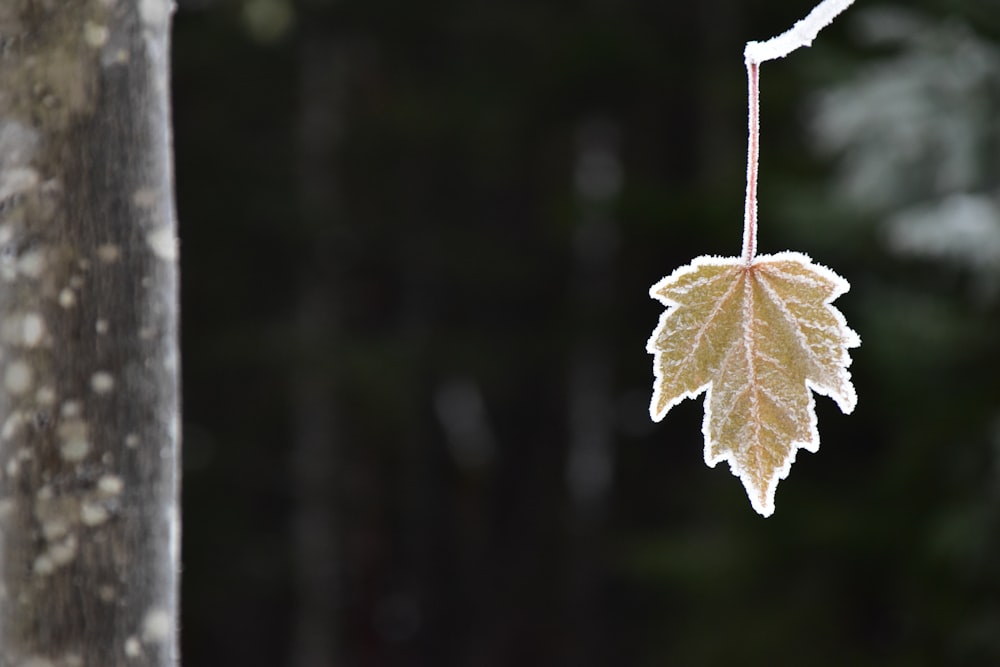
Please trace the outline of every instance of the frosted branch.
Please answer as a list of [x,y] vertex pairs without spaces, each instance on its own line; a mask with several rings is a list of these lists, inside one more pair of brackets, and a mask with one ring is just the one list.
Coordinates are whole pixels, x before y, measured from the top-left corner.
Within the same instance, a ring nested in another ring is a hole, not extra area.
[[834,18],[850,6],[855,0],[824,0],[803,19],[796,22],[794,26],[782,34],[763,42],[750,41],[746,45],[744,54],[747,65],[784,57],[798,48],[810,46],[820,31],[832,22]]

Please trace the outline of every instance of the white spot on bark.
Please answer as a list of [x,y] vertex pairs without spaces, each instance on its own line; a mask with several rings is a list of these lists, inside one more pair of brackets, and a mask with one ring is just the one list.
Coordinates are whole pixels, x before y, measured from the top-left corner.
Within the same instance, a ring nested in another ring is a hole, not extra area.
[[51,487],[46,485],[37,492],[34,507],[34,513],[41,527],[42,534],[46,540],[50,542],[66,536],[77,521],[79,514],[79,508],[77,500],[72,497],[55,497]]
[[18,270],[21,274],[33,279],[37,279],[45,272],[47,265],[46,252],[42,249],[37,249],[25,253],[18,259],[17,266]]
[[173,261],[177,259],[178,253],[178,243],[171,225],[162,225],[148,233],[146,239],[148,244],[154,253],[160,258],[166,261]]
[[107,27],[87,20],[84,24],[84,38],[87,44],[94,48],[99,48],[104,46],[107,42],[111,33]]
[[56,392],[51,386],[41,386],[36,393],[36,401],[39,405],[46,406],[50,406],[54,404],[56,399]]
[[75,400],[66,400],[62,405],[60,409],[60,415],[64,418],[68,418],[79,417],[82,413],[82,402]]
[[97,249],[97,256],[100,261],[108,264],[117,262],[121,256],[121,250],[119,246],[112,243],[101,244]]
[[160,642],[168,639],[171,633],[173,623],[171,614],[163,609],[154,608],[148,611],[144,618],[142,630],[142,637],[145,642]]
[[17,457],[12,457],[7,463],[5,470],[6,470],[7,476],[12,478],[17,476],[20,471],[20,461]]
[[60,306],[67,309],[75,306],[77,301],[75,293],[69,287],[62,289],[59,294],[58,299]]
[[98,597],[103,601],[108,603],[113,602],[116,596],[116,591],[114,586],[105,584],[98,588]]
[[0,153],[3,157],[4,164],[13,166],[27,164],[31,162],[39,140],[39,132],[26,125],[14,120],[5,120],[0,126]]
[[72,419],[62,422],[56,431],[62,442],[60,452],[64,460],[68,462],[78,462],[83,460],[90,451],[91,445],[89,438],[89,428],[86,422],[81,419]]
[[98,394],[105,394],[110,392],[114,387],[115,382],[114,378],[109,372],[103,371],[98,371],[93,374],[90,381],[92,390]]
[[171,4],[170,0],[140,0],[139,5],[140,16],[147,27],[154,28],[161,26],[168,19],[171,9]]
[[21,360],[15,360],[10,363],[5,370],[4,379],[4,385],[7,391],[13,395],[21,395],[30,389],[34,379],[34,374],[32,369],[29,364]]
[[73,560],[77,553],[77,541],[75,535],[70,534],[62,541],[51,545],[48,550],[49,557],[55,566],[64,566]]
[[49,556],[45,552],[36,558],[33,564],[33,570],[37,576],[48,576],[55,570],[55,566]]
[[42,522],[42,533],[47,540],[53,540],[63,536],[69,531],[71,525],[67,517],[54,514]]
[[46,333],[46,328],[44,320],[41,315],[35,312],[31,312],[24,315],[22,322],[22,341],[25,346],[30,347],[35,347],[41,343]]
[[89,259],[85,258],[80,258],[77,263],[79,268],[84,271],[88,271],[91,267],[91,263]]
[[109,325],[108,320],[103,318],[98,318],[95,324],[95,329],[98,334],[106,334],[109,330]]
[[125,440],[125,445],[129,448],[135,448],[140,444],[140,440],[139,435],[132,433],[126,435]]
[[2,428],[0,428],[0,439],[7,441],[14,437],[24,424],[23,414],[19,411],[14,411],[4,422]]
[[60,448],[60,452],[63,459],[68,462],[77,462],[81,461],[86,457],[90,450],[90,443],[85,440],[71,440],[63,443]]
[[91,527],[99,525],[107,521],[109,517],[109,512],[104,506],[98,503],[90,502],[83,502],[80,508],[80,519],[83,524]]
[[12,516],[16,507],[15,501],[9,498],[7,499],[0,500],[0,521],[6,521]]
[[129,636],[124,643],[124,651],[126,656],[130,658],[137,658],[142,655],[141,644],[138,638],[134,636]]
[[[0,200],[4,200],[12,196],[30,189],[36,186],[39,182],[39,175],[37,171],[29,167],[12,167],[2,171],[0,175]],[[8,235],[13,236],[12,232]]]
[[97,487],[100,493],[107,496],[113,496],[121,493],[124,487],[124,483],[121,477],[113,474],[107,474],[98,479]]

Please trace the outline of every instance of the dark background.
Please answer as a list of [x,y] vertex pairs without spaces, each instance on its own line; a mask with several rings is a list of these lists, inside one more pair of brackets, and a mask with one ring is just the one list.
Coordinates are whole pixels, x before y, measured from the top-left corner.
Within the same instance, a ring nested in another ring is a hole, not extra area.
[[[868,45],[858,35],[869,3],[862,0],[807,49],[762,67],[761,252],[804,251],[853,283],[837,303],[864,343],[851,353],[859,406],[849,417],[818,396],[820,452],[801,452],[768,520],[754,513],[737,478],[703,464],[702,399],[680,403],[661,424],[650,424],[651,357],[643,349],[662,309],[646,294],[650,284],[700,254],[739,254],[747,133],[743,43],[776,35],[807,13],[810,2],[397,0],[181,0],[174,24],[173,63],[176,158],[183,280],[184,446],[183,653],[186,666],[804,665],[1000,665],[1000,300],[989,286],[1000,269],[897,253],[886,240],[885,222],[897,207],[935,199],[969,183],[921,186],[869,208],[842,195],[843,154],[818,151],[812,123],[826,91],[858,81],[907,53],[905,45]],[[914,1],[928,33],[960,26],[983,45],[1000,43],[1000,8],[990,0]],[[999,142],[978,144],[974,187],[997,195]],[[901,142],[897,179],[914,185],[936,159]],[[995,139],[1000,96],[995,83],[965,100],[985,107],[983,135]]]

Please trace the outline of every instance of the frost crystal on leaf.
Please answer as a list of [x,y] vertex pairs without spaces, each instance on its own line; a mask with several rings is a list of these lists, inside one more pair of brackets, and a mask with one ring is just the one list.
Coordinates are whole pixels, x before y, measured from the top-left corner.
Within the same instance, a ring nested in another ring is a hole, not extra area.
[[860,345],[860,340],[831,302],[850,288],[846,280],[800,253],[788,252],[759,256],[749,263],[740,258],[701,257],[653,285],[649,294],[667,307],[646,346],[654,358],[655,385],[649,415],[657,422],[677,403],[706,391],[703,427],[706,463],[710,468],[725,459],[744,485],[754,509],[765,517],[773,513],[776,482],[786,477],[799,447],[815,452],[819,445],[812,391],[832,397],[846,414],[855,408],[856,396],[847,368],[852,362],[846,349]]

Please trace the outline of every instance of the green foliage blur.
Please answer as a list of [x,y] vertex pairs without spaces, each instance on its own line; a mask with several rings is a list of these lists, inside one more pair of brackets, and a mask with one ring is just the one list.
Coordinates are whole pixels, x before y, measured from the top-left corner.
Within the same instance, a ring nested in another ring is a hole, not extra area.
[[[745,183],[746,97],[743,44],[780,33],[808,11],[810,3],[634,0],[503,2],[499,0],[179,0],[173,40],[174,122],[183,283],[184,427],[183,651],[185,665],[338,666],[997,665],[1000,655],[1000,294],[975,287],[995,266],[897,252],[885,230],[897,211],[971,189],[996,203],[1000,178],[998,114],[985,114],[972,180],[953,186],[920,185],[874,209],[843,194],[844,150],[822,151],[814,127],[830,90],[852,91],[906,47],[865,43],[862,1],[822,34],[813,47],[761,67],[760,251],[801,250],[853,283],[837,304],[862,339],[851,368],[860,403],[850,417],[817,396],[821,450],[801,453],[777,492],[775,516],[759,518],[728,469],[704,467],[700,399],[684,402],[655,426],[646,414],[653,374],[645,344],[660,312],[647,287],[696,255],[739,253]],[[1000,47],[1000,16],[991,0],[922,0],[908,4],[930,26],[960,26],[981,43]],[[916,183],[937,154],[862,132],[860,141],[887,140],[899,182]],[[1000,90],[988,86],[967,100],[1000,112]],[[953,79],[946,66],[927,83],[944,85]]]

